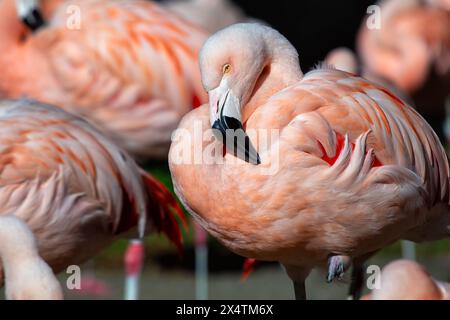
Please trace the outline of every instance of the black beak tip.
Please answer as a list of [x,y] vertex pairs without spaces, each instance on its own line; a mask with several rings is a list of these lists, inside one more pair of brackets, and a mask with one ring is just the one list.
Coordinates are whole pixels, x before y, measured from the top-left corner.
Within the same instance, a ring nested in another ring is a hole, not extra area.
[[[256,165],[261,165],[261,159],[259,155],[251,144],[249,137],[245,133],[240,122],[236,119],[229,117],[224,117],[227,121],[221,121],[221,119],[216,120],[212,125],[212,129],[216,131],[215,135],[222,138],[222,143],[228,147],[229,147],[229,150],[233,150],[233,154],[251,164]],[[236,130],[240,130],[243,135],[241,135],[243,143],[239,144],[233,135],[227,142],[227,130],[232,130],[230,131],[236,132]],[[243,150],[239,150],[239,146],[245,146]]]
[[31,10],[26,16],[22,18],[22,21],[30,30],[35,31],[45,25],[45,22],[40,10],[36,9]]
[[255,164],[260,165],[261,164],[261,160],[259,154],[257,154],[257,163]]

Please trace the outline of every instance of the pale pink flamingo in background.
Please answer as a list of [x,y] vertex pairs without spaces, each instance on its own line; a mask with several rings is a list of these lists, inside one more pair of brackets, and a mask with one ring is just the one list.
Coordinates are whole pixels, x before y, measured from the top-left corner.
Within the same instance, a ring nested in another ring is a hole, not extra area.
[[163,3],[167,8],[194,24],[198,25],[208,32],[213,33],[218,31],[223,28],[236,23],[245,21],[248,19],[243,11],[230,0],[168,0]]
[[[81,264],[120,237],[135,237],[142,239],[145,233],[153,231],[163,231],[177,246],[181,251],[181,233],[175,215],[183,216],[183,212],[170,192],[159,182],[139,168],[131,157],[124,152],[87,122],[60,109],[35,102],[21,100],[0,102],[0,191],[1,207],[0,216],[13,214],[26,222],[36,238],[40,255],[56,273],[73,264]],[[0,284],[3,277],[0,272]]]
[[90,275],[88,271],[88,275],[84,274],[83,275],[80,282],[80,289],[73,291],[76,294],[82,296],[92,296],[105,299],[111,298],[112,290],[107,282],[103,281],[96,277],[92,272]]
[[386,0],[380,2],[381,10],[381,28],[369,28],[364,20],[360,30],[357,41],[359,54],[362,61],[363,72],[368,72],[391,82],[402,91],[411,96],[418,110],[433,126],[442,135],[442,127],[445,114],[444,104],[446,99],[450,94],[450,11],[448,7],[448,1],[431,0],[427,1],[413,0]]
[[0,215],[0,258],[5,276],[5,295],[8,300],[58,300],[63,299],[63,294],[62,289],[52,270],[39,255],[36,240],[33,234],[27,225],[20,219],[13,215]]
[[167,0],[162,3],[170,10],[194,24],[195,24],[212,34],[226,27],[236,23],[245,22],[256,22],[264,24],[267,23],[254,18],[246,16],[244,11],[231,0]]
[[[14,0],[1,0],[0,5],[0,51],[0,97],[14,98],[27,97],[50,103],[87,118],[120,146],[136,156],[157,159],[165,159],[169,148],[171,132],[176,128],[181,117],[193,107],[207,101],[201,85],[197,59],[199,50],[205,39],[207,33],[153,2],[136,0],[111,1],[103,0],[42,0],[42,10],[28,0],[17,0],[18,4],[25,3],[19,18]],[[21,20],[32,26],[33,17],[41,11],[46,23],[42,26],[35,26],[36,32],[31,32]],[[77,21],[78,10],[81,17]]]
[[344,71],[349,73],[358,74],[359,72],[359,63],[357,58],[354,52],[348,48],[342,47],[334,49],[328,53],[324,61],[327,65],[335,67],[336,69]]
[[[3,53],[0,57],[0,96],[15,97],[26,96],[55,104],[71,112],[88,118],[119,145],[140,158],[166,159],[172,131],[176,128],[181,117],[192,108],[206,102],[206,95],[201,85],[197,59],[198,52],[208,34],[159,5],[149,1],[55,0],[17,0],[17,8],[12,0],[4,0],[0,5],[0,37],[6,32],[4,45],[0,44]],[[80,23],[77,27],[73,7],[80,9]],[[32,34],[21,21],[37,31]],[[17,19],[16,10],[21,18]],[[67,27],[69,21],[72,28]]]
[[365,300],[450,300],[450,284],[434,280],[424,267],[415,262],[407,260],[399,260],[391,263],[383,268],[380,280],[380,287],[374,290],[363,298]]
[[[169,162],[176,192],[188,210],[207,231],[236,253],[254,259],[281,262],[294,283],[297,298],[306,298],[304,282],[312,268],[328,266],[328,280],[338,279],[351,261],[357,268],[369,256],[386,246],[400,239],[420,241],[448,238],[450,234],[449,187],[449,169],[446,153],[430,126],[411,108],[386,89],[356,76],[333,69],[322,68],[303,75],[299,65],[297,52],[287,39],[273,29],[255,24],[237,24],[214,34],[204,45],[200,57],[203,84],[209,95],[210,102],[185,116],[171,146]],[[252,139],[241,132],[242,139],[227,141],[227,153],[222,157],[216,154],[216,162],[193,162],[192,153],[203,151],[201,157],[222,149],[223,132],[230,137],[233,130],[243,129],[254,134]],[[204,141],[193,140],[193,133],[203,130]],[[272,140],[266,138],[268,129],[279,133]],[[237,149],[238,158],[229,152]],[[269,140],[267,144],[257,143],[263,140]]]
[[425,0],[429,5],[433,6],[450,11],[450,0]]

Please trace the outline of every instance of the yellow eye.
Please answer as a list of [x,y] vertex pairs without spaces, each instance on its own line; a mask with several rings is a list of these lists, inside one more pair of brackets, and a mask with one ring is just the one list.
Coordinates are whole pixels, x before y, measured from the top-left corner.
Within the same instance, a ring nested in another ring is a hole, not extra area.
[[231,65],[229,64],[225,64],[223,67],[223,74],[227,74],[231,72]]

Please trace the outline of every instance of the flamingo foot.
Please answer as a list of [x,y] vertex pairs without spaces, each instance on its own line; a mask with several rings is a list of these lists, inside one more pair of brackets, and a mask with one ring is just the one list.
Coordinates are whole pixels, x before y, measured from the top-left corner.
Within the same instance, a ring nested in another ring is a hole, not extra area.
[[338,280],[342,280],[344,275],[346,271],[349,267],[351,262],[350,258],[346,256],[331,256],[328,261],[328,267],[327,282],[329,283],[333,282],[336,278]]
[[304,281],[298,282],[299,281],[294,281],[295,299],[298,300],[307,300],[306,290],[305,283]]

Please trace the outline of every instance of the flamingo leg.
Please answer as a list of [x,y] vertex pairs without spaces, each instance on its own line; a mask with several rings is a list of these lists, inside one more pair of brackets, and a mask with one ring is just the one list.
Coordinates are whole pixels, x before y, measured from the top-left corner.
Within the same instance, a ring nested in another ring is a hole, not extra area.
[[401,242],[402,254],[402,258],[405,259],[413,261],[416,261],[416,244],[410,241],[404,240],[402,241]]
[[361,298],[363,290],[363,286],[365,278],[364,273],[364,264],[354,264],[352,272],[351,281],[349,291],[349,299],[352,300],[358,300]]
[[124,259],[126,272],[125,293],[124,300],[138,300],[139,296],[139,290],[140,278],[144,260],[144,252],[145,248],[142,239],[134,239],[136,240],[131,240],[125,254]]
[[298,300],[307,300],[306,289],[305,285],[305,281],[293,281],[294,288],[295,294],[295,299]]
[[207,300],[208,298],[208,254],[207,233],[200,225],[196,223],[195,226],[195,266],[196,277],[195,275],[196,283],[196,300]]
[[365,269],[366,271],[365,265],[366,261],[374,255],[377,252],[375,251],[356,258],[353,261],[353,267],[350,286],[349,291],[349,299],[354,300],[358,300],[362,297],[364,283],[365,279]]
[[307,300],[305,281],[310,272],[310,268],[298,267],[300,266],[283,265],[288,275],[291,279],[293,282],[295,297],[296,300]]

